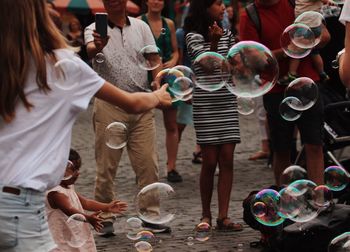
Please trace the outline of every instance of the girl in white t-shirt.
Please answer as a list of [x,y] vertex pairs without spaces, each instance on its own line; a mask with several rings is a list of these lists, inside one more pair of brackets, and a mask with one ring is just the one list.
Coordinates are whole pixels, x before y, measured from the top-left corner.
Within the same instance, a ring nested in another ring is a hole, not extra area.
[[[47,192],[46,210],[50,231],[57,246],[57,248],[51,251],[77,251],[92,252],[96,251],[94,239],[90,227],[87,225],[82,225],[82,228],[79,233],[84,240],[88,237],[87,241],[79,248],[72,248],[66,234],[70,234],[70,229],[69,224],[67,224],[68,217],[74,214],[79,214],[83,215],[88,223],[97,231],[101,231],[102,227],[102,219],[98,217],[100,212],[120,213],[126,210],[127,204],[121,201],[113,201],[107,204],[86,198],[75,192],[74,185],[79,176],[80,160],[78,155],[78,159],[70,160],[67,165],[64,177],[60,184]],[[95,211],[91,214],[87,214],[85,211]],[[74,150],[71,150],[70,157],[75,153]]]
[[[152,93],[135,93],[131,94],[123,91],[99,77],[96,73],[70,50],[65,40],[50,18],[46,5],[46,0],[0,0],[0,146],[0,251],[26,251],[47,252],[55,247],[50,234],[45,216],[45,191],[57,186],[61,181],[68,158],[72,129],[79,112],[87,108],[90,100],[94,96],[113,104],[131,113],[140,113],[156,107],[171,106],[171,96],[166,92],[167,84]],[[67,63],[75,68],[58,67]],[[79,78],[70,79],[70,74]]]

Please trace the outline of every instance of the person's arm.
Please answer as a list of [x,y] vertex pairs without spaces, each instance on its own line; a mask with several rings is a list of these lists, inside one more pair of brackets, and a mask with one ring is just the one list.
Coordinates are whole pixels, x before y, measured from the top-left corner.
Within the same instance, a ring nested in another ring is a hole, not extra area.
[[135,93],[129,93],[118,88],[114,86],[108,82],[105,82],[103,86],[99,89],[94,96],[105,101],[121,108],[128,113],[141,113],[149,110],[155,107],[166,107],[171,105],[171,98],[169,94],[165,89],[169,86],[166,84],[159,89],[151,93],[143,93],[139,92]]
[[104,227],[101,223],[102,219],[99,218],[97,213],[90,215],[87,214],[74,207],[70,202],[68,197],[62,193],[61,193],[57,191],[52,191],[48,193],[47,198],[51,208],[56,209],[60,209],[65,215],[70,216],[74,214],[80,214],[84,216],[89,223],[93,226],[95,230],[99,231]]
[[125,202],[120,201],[116,200],[112,201],[109,203],[104,203],[89,199],[86,198],[79,194],[77,194],[84,210],[91,211],[99,211],[116,213],[120,213],[126,211],[127,207],[127,203]]
[[345,52],[340,56],[339,61],[339,71],[340,77],[344,85],[348,88],[350,88],[350,22],[346,22],[345,41]]
[[170,68],[175,67],[178,61],[179,55],[177,48],[176,32],[174,23],[172,20],[168,19],[166,19],[166,21],[170,30],[171,38],[171,42],[172,52],[171,59],[163,64],[163,68]]

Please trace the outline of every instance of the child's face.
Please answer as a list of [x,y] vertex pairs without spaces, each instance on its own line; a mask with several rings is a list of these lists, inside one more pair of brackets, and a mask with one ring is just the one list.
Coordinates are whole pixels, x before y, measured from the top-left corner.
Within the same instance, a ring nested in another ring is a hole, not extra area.
[[74,184],[77,179],[79,176],[79,166],[74,165],[74,163],[70,161],[68,161],[65,173],[61,183],[63,183],[65,185],[70,185]]

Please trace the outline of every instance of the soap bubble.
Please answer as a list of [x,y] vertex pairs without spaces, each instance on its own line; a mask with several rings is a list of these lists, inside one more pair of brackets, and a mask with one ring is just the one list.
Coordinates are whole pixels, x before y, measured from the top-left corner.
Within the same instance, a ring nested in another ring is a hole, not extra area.
[[264,205],[264,210],[265,214],[254,215],[255,219],[260,223],[267,226],[277,226],[284,222],[285,219],[278,215],[280,195],[277,191],[270,189],[264,189],[257,193],[251,202],[251,210],[253,214],[256,209],[258,204]]
[[153,70],[160,66],[162,62],[162,58],[160,56],[160,50],[157,46],[153,45],[148,45],[144,47],[138,52],[137,57],[139,67],[143,69],[148,71]]
[[152,184],[148,185],[141,189],[141,190],[136,197],[136,207],[138,214],[139,218],[146,222],[154,224],[162,224],[167,223],[174,219],[176,211],[176,208],[173,200],[175,197],[175,192],[171,186],[167,184],[157,182]]
[[83,246],[87,241],[90,237],[92,235],[90,229],[89,224],[86,219],[84,215],[80,214],[74,214],[70,216],[66,222],[66,225],[68,229],[67,232],[63,232],[64,238],[67,242],[68,245],[73,248],[79,248]]
[[330,166],[325,169],[324,173],[325,181],[325,185],[333,191],[340,191],[346,188],[346,187],[349,182],[349,175],[347,171],[343,168],[339,166]]
[[350,250],[350,232],[346,232],[334,238],[330,243],[328,247],[328,252],[349,252]]
[[232,46],[227,55],[227,61],[232,78],[232,82],[227,82],[226,86],[230,92],[239,97],[245,97],[254,98],[263,95],[273,88],[277,80],[279,71],[278,65],[277,61],[270,50],[263,45],[253,41],[243,41]]
[[255,102],[252,98],[246,97],[237,97],[237,107],[238,113],[239,113],[243,115],[249,115],[253,113],[255,108]]
[[287,121],[295,121],[301,117],[302,111],[298,111],[291,108],[290,105],[291,104],[300,104],[301,107],[301,102],[298,98],[294,97],[286,97],[281,103],[279,107],[279,111],[282,118]]
[[287,186],[296,180],[307,179],[307,172],[305,169],[298,165],[291,165],[284,170],[281,175],[280,181],[282,185]]
[[214,52],[206,52],[199,55],[195,60],[192,67],[199,73],[196,76],[196,85],[200,88],[204,90],[212,92],[221,89],[225,84],[229,78],[229,74],[225,57],[218,53]]
[[281,36],[280,41],[281,47],[285,53],[287,55],[292,58],[298,59],[306,57],[311,51],[315,43],[315,39],[313,33],[309,27],[305,25],[296,23],[289,26],[285,29]]
[[[307,48],[315,47],[321,40],[322,29],[322,25],[324,21],[324,17],[319,12],[313,11],[306,11],[301,14],[295,19],[294,23],[300,23],[305,25],[309,27],[313,33],[314,37],[314,39],[313,46]],[[299,46],[296,42],[295,45]],[[306,47],[302,47],[300,48],[304,48]]]
[[114,149],[120,149],[126,146],[128,138],[128,132],[127,128],[124,123],[118,122],[113,122],[106,127],[105,134],[105,138],[106,144],[109,148]]
[[211,231],[212,231],[211,227],[208,223],[204,222],[202,222],[197,225],[195,229],[195,239],[202,242],[209,240],[209,239],[211,235]]
[[289,99],[287,102],[288,106],[289,106],[293,109],[299,111],[304,111],[312,107],[316,102],[318,98],[318,88],[314,81],[311,79],[306,77],[302,77],[294,80],[289,84],[285,90],[285,97],[294,97],[298,99],[298,102],[294,99]]

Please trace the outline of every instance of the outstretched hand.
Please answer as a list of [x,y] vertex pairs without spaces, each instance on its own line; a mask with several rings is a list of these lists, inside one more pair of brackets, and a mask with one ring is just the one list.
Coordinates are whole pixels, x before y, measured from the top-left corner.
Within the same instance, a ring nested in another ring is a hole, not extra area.
[[102,222],[102,220],[99,216],[100,212],[95,212],[97,213],[94,213],[90,215],[86,215],[86,218],[88,222],[92,225],[97,232],[100,232],[102,230],[103,226],[101,222]]
[[108,204],[107,211],[108,212],[116,213],[120,213],[126,211],[127,207],[128,207],[127,203],[122,201],[116,200],[113,201]]

